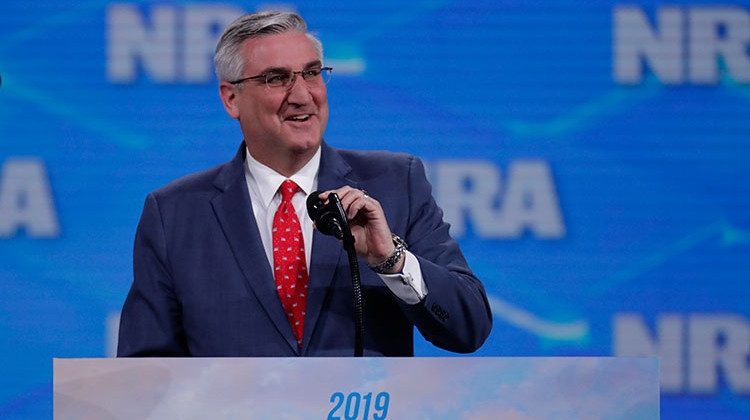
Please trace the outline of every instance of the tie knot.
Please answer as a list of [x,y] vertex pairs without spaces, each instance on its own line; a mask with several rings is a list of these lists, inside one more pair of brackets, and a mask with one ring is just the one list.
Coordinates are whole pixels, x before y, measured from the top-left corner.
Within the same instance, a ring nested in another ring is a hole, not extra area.
[[281,188],[282,198],[282,202],[290,202],[293,196],[297,190],[299,188],[297,184],[292,181],[287,179],[282,183]]

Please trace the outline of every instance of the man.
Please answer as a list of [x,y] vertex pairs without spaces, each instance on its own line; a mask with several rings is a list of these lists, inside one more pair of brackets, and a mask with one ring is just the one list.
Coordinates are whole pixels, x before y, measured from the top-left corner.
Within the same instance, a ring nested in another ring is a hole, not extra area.
[[268,12],[245,15],[228,26],[218,44],[215,59],[222,101],[228,114],[239,122],[245,140],[233,160],[217,167],[176,180],[148,195],[137,231],[134,252],[134,281],[122,310],[118,356],[352,356],[354,345],[354,312],[348,259],[339,241],[315,230],[306,212],[305,197],[315,190],[325,191],[318,197],[326,200],[331,192],[337,193],[346,209],[360,262],[364,302],[364,356],[413,356],[413,326],[435,345],[456,352],[473,352],[484,342],[491,328],[491,314],[482,283],[472,275],[433,198],[420,160],[404,154],[335,150],[322,141],[328,117],[326,79],[331,69],[323,67],[321,43],[307,32],[305,21],[295,14]]

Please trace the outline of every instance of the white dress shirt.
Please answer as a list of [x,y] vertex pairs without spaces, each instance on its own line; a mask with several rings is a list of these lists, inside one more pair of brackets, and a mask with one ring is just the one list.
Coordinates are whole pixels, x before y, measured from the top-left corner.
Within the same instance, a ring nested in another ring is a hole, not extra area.
[[[305,247],[305,256],[309,270],[311,257],[313,233],[313,223],[308,215],[306,205],[306,198],[312,192],[317,190],[317,182],[321,151],[320,147],[311,160],[298,172],[287,178],[269,167],[264,165],[253,158],[248,150],[246,154],[245,176],[254,214],[269,265],[273,271],[272,228],[274,215],[282,199],[279,189],[284,180],[289,179],[300,187],[291,200],[301,225]],[[407,250],[404,268],[401,273],[388,275],[378,274],[386,285],[394,294],[408,304],[415,304],[422,300],[427,294],[427,289],[423,279],[420,266],[416,257]]]

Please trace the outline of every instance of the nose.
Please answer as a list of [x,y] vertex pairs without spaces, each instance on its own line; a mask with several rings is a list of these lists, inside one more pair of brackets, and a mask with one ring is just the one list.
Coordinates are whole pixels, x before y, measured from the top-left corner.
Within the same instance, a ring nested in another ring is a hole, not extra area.
[[304,104],[309,103],[312,99],[312,94],[306,81],[301,75],[301,72],[295,72],[291,81],[290,87],[288,89],[288,95],[287,100],[289,103],[300,104]]

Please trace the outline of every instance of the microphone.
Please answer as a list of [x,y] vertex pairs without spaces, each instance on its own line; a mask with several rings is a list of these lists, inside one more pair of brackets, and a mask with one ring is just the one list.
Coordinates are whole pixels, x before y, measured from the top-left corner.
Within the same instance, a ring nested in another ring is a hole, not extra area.
[[327,204],[317,196],[322,192],[320,191],[315,191],[308,196],[306,203],[309,216],[315,223],[318,230],[323,234],[333,236],[340,240],[344,240],[345,226],[348,227],[347,217],[340,200],[336,193],[329,194]]

